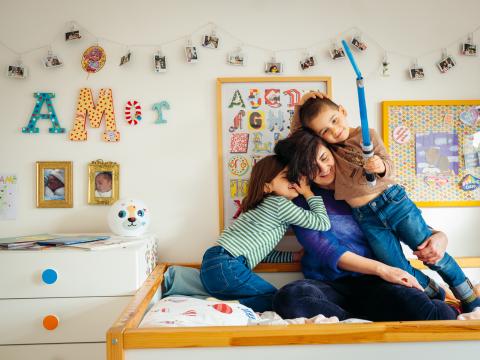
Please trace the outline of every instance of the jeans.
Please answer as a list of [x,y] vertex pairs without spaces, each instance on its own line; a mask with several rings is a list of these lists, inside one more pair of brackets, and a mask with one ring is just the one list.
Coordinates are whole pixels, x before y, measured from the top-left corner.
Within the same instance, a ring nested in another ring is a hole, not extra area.
[[[404,255],[400,245],[399,239],[415,251],[432,233],[421,215],[420,211],[408,197],[403,187],[399,185],[393,185],[386,189],[382,194],[362,207],[352,209],[353,215],[359,224],[364,233],[371,248],[378,260],[386,264],[403,269],[413,275],[419,282],[422,287],[427,288],[430,278],[419,270],[413,268]],[[433,265],[425,264],[432,270],[436,271],[453,290],[466,282],[467,278],[457,263],[449,254],[445,253],[443,258]]]
[[425,293],[415,289],[389,283],[375,276],[361,276],[341,278],[334,281],[298,280],[288,284],[278,290],[273,301],[274,310],[283,318],[292,318],[303,317],[310,318],[320,314],[328,317],[337,316],[341,321],[352,317],[375,321],[402,321],[425,320],[455,320],[458,314],[454,308],[442,301],[429,298]]
[[240,303],[252,309],[257,312],[272,311],[272,303],[273,297],[277,290],[275,287],[257,275],[248,267],[246,259],[244,256],[235,257],[221,246],[214,246],[205,252],[201,266],[200,273],[200,277],[203,284],[208,293],[217,298],[223,300],[239,300]]

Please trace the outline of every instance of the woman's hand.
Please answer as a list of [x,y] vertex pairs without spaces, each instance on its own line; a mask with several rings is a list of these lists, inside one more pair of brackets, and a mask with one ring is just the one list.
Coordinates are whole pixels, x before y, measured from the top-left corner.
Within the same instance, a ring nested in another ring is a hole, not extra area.
[[442,232],[438,231],[434,231],[432,235],[413,252],[414,255],[418,257],[419,260],[427,264],[434,264],[443,258],[447,247],[448,239],[446,235]]
[[386,169],[385,163],[383,161],[379,156],[375,155],[374,155],[368,159],[367,160],[364,166],[364,168],[367,172],[372,173],[382,174],[385,173]]
[[384,280],[388,282],[405,286],[411,288],[416,288],[422,291],[424,290],[420,285],[415,277],[405,271],[401,269],[382,264],[377,274],[380,277]]
[[292,185],[297,192],[302,195],[307,199],[315,195],[313,193],[311,190],[307,177],[303,176],[299,179],[299,184],[293,183],[292,184]]
[[321,92],[317,91],[311,91],[306,93],[301,97],[301,98],[297,104],[298,106],[302,106],[308,100],[312,98],[318,98],[320,99],[327,98],[329,97],[325,94]]

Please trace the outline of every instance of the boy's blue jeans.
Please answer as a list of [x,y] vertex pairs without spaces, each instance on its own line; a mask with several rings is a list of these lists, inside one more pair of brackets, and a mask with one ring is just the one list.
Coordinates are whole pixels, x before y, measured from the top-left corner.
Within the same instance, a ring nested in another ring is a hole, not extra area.
[[[422,217],[419,209],[408,197],[403,187],[397,184],[389,187],[382,194],[362,207],[352,209],[354,216],[364,233],[376,257],[385,264],[403,269],[413,275],[419,282],[422,287],[426,288],[429,283],[430,278],[418,270],[413,268],[404,255],[400,245],[399,239],[415,251],[432,233]],[[425,264],[432,270],[436,271],[455,293],[455,288],[462,289],[468,280],[456,261],[446,252],[443,258],[433,265]]]
[[217,298],[223,300],[239,300],[240,303],[252,309],[257,312],[272,311],[272,305],[273,297],[277,290],[276,288],[256,274],[248,267],[246,259],[244,256],[235,257],[221,246],[214,246],[205,252],[201,266],[200,273],[200,277],[203,284],[208,293]]

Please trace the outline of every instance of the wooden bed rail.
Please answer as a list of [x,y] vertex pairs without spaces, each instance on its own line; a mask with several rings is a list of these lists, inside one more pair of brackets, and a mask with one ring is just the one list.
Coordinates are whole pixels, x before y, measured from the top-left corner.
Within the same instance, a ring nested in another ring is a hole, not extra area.
[[[163,282],[165,270],[172,265],[179,265],[199,268],[199,264],[177,263],[164,263],[157,266],[107,333],[107,360],[124,360],[125,349],[201,347],[244,346],[258,346],[300,344],[335,344],[385,342],[416,342],[437,341],[480,340],[480,321],[437,321],[385,322],[353,324],[315,324],[279,326],[236,326],[177,328],[137,328],[141,321],[153,297]],[[300,272],[300,264],[270,264],[262,263],[254,270],[258,272]],[[480,257],[463,257],[455,259],[462,268],[480,268]],[[423,264],[417,260],[412,260],[412,265],[419,268],[424,268]]]

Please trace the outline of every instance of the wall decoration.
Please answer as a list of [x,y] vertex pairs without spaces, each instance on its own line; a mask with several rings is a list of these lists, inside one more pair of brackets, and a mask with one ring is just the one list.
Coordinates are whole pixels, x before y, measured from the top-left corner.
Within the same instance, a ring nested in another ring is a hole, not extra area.
[[240,48],[235,51],[231,52],[227,54],[227,64],[235,66],[244,66],[246,63],[246,59],[245,55]]
[[[52,127],[49,128],[49,133],[64,133],[65,129],[60,126],[55,110],[53,106],[52,99],[55,97],[55,93],[40,93],[38,92],[33,95],[37,99],[33,111],[27,126],[22,128],[22,133],[39,133],[39,129],[36,125],[38,120],[43,119],[47,119],[51,121]],[[46,114],[40,113],[44,103],[46,103],[48,113]]]
[[191,41],[188,41],[186,46],[185,47],[185,52],[187,63],[195,63],[199,60],[197,51],[196,47],[192,45]]
[[124,55],[122,56],[120,62],[119,66],[122,66],[129,62],[130,62],[131,58],[131,52],[129,51]]
[[252,167],[261,158],[272,153],[275,143],[288,135],[290,128],[290,123],[294,105],[298,102],[303,93],[312,90],[317,90],[331,95],[331,81],[329,77],[260,77],[256,78],[217,78],[218,137],[219,161],[219,184],[220,230],[230,225],[233,220],[239,215],[241,201],[247,193],[249,179]]
[[88,74],[95,73],[102,69],[105,64],[106,60],[106,54],[103,48],[97,45],[87,48],[84,52],[82,58],[82,67]]
[[272,59],[271,62],[267,62],[264,69],[265,73],[270,74],[279,74],[283,72],[283,64],[279,62],[278,62],[274,59]]
[[157,52],[154,56],[154,71],[157,73],[163,73],[167,71],[166,58],[161,52]]
[[58,55],[55,54],[51,51],[50,51],[46,54],[48,55],[44,58],[43,59],[43,66],[47,69],[63,67],[63,62]]
[[152,108],[153,110],[157,111],[158,117],[156,121],[155,120],[155,124],[162,124],[167,123],[167,120],[164,118],[163,113],[163,109],[168,110],[170,110],[170,104],[166,101],[161,101],[161,102],[154,104]]
[[464,154],[465,169],[471,169],[476,167],[480,167],[480,130],[472,134],[465,134],[464,140],[464,144],[463,148]]
[[[480,167],[475,165],[474,148],[470,148],[473,162],[469,164],[465,158],[466,147],[471,136],[480,131],[480,123],[469,125],[460,120],[460,115],[480,105],[480,100],[445,100],[441,101],[389,101],[383,102],[383,139],[388,150],[395,162],[395,173],[397,181],[405,187],[412,200],[421,207],[462,206],[480,206],[480,189],[476,188],[469,191],[462,187],[462,180],[468,175],[472,175],[466,179],[480,178]],[[395,140],[396,128],[407,127],[411,133],[411,140],[405,143],[400,143]],[[452,121],[445,121],[446,117],[450,117]]]
[[0,220],[15,220],[17,211],[17,176],[13,174],[0,173]]
[[125,120],[131,125],[137,125],[142,119],[141,105],[140,105],[138,101],[134,100],[132,101],[128,101],[125,107]]
[[108,205],[112,204],[119,199],[119,164],[114,162],[104,162],[103,160],[99,159],[88,164],[88,204],[99,205]]
[[351,38],[351,45],[353,45],[353,48],[362,52],[366,50],[367,48],[367,44],[362,40],[361,36],[357,35]]
[[69,134],[69,139],[73,141],[86,141],[87,139],[86,120],[88,115],[90,127],[99,128],[104,114],[106,120],[105,131],[102,136],[103,140],[109,142],[116,142],[120,140],[120,133],[117,131],[113,103],[112,89],[100,89],[97,105],[93,100],[92,90],[89,88],[82,88],[80,91],[73,128]]
[[20,62],[16,64],[12,65],[8,65],[6,74],[8,75],[6,76],[12,78],[17,79],[24,79],[27,77],[28,73],[28,69]]
[[316,66],[317,62],[314,56],[309,55],[300,61],[300,66],[301,70],[306,70],[312,67]]
[[204,35],[202,38],[202,46],[208,48],[213,49],[217,49],[219,45],[219,39],[215,32],[213,31],[208,35]]
[[37,184],[37,189],[36,206],[39,208],[69,208],[73,207],[73,177],[72,162],[65,161],[63,162],[56,161],[52,162],[36,162]]
[[446,53],[446,50],[443,50],[442,54],[442,58],[437,64],[437,66],[441,73],[445,73],[452,69],[452,68],[456,66],[456,63],[454,59]]

